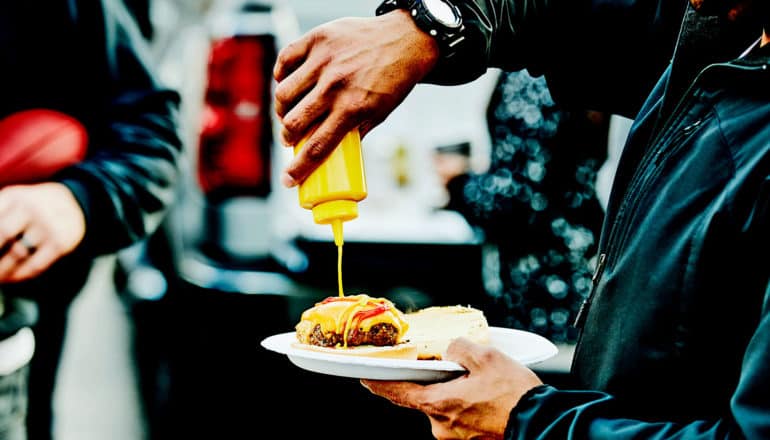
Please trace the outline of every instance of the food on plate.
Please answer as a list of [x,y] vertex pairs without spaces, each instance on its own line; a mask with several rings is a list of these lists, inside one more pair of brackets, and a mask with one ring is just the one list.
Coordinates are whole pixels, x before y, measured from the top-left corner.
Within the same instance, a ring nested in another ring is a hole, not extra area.
[[364,294],[328,297],[302,313],[300,321],[295,327],[299,347],[317,351],[340,354],[376,357],[388,357],[417,359],[416,347],[404,338],[409,326],[404,314],[390,300],[381,297],[377,298]]
[[450,342],[457,337],[465,337],[476,343],[488,344],[490,340],[488,323],[484,314],[481,310],[468,306],[452,305],[454,306],[434,306],[407,313],[405,317],[408,324],[408,330],[405,337],[409,342],[417,346],[418,354],[418,359],[431,360],[442,360]]
[[297,343],[293,345],[294,347],[317,352],[330,354],[367,357],[413,360],[418,360],[418,351],[417,346],[408,342],[402,342],[394,345],[384,346],[366,345],[342,347],[341,346],[333,347],[327,347],[301,343]]
[[360,356],[428,360],[442,360],[450,342],[457,337],[465,337],[475,342],[489,344],[489,327],[485,316],[481,310],[468,306],[432,306],[409,313],[403,313],[388,299],[359,294],[329,297],[303,312],[300,322],[295,326],[298,347],[319,352]]

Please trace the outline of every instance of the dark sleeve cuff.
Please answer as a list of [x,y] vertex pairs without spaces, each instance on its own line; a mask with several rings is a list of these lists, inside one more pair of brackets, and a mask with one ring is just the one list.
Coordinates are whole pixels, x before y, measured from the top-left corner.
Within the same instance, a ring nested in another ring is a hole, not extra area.
[[108,207],[114,206],[106,190],[100,189],[99,184],[87,184],[87,179],[65,178],[59,181],[70,190],[79,204],[85,219],[85,234],[83,240],[78,246],[76,250],[78,254],[91,257],[109,253],[115,250],[110,244],[111,240],[107,239],[99,232],[109,229],[109,225],[114,217],[106,212],[100,213],[98,209],[94,209],[95,206]]
[[513,71],[534,67],[527,64],[527,51],[539,51],[540,47],[531,49],[539,40],[529,41],[529,44],[523,44],[520,30],[529,27],[522,24],[526,21],[535,21],[528,9],[544,9],[549,2],[545,0],[537,0],[543,4],[536,8],[527,8],[512,0],[509,6],[505,6],[486,1],[470,0],[455,0],[454,4],[460,9],[463,19],[465,39],[458,44],[452,57],[441,57],[432,71],[421,82],[442,85],[456,85],[471,82],[485,73],[491,67],[502,68]]
[[597,419],[617,417],[615,399],[606,393],[595,391],[569,390],[559,390],[552,386],[545,384],[536,387],[525,393],[510,413],[504,437],[507,440],[518,439],[541,438],[572,440],[589,438],[590,427]]
[[478,78],[486,72],[488,67],[487,49],[483,32],[472,23],[467,23],[465,30],[465,39],[460,43],[457,51],[449,58],[441,57],[435,66],[421,82],[438,85],[456,85],[468,83]]

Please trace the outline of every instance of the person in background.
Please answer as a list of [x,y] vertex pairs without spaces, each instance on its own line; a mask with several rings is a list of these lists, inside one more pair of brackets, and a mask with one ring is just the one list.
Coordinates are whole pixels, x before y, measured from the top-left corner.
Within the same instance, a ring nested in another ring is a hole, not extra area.
[[449,199],[445,208],[460,212],[469,223],[483,230],[486,242],[496,245],[497,257],[494,262],[496,279],[485,282],[489,299],[485,312],[490,325],[521,329],[537,333],[557,343],[575,343],[576,333],[571,325],[581,304],[590,291],[590,260],[594,257],[603,215],[594,187],[597,171],[606,158],[608,125],[607,118],[598,112],[566,111],[555,106],[543,77],[533,77],[525,70],[515,72],[501,72],[488,104],[486,119],[491,140],[490,167],[485,173],[474,174],[457,166],[446,166],[447,154],[436,155],[436,168],[448,191]]
[[634,120],[617,168],[605,216],[592,290],[575,322],[580,332],[571,371],[578,385],[565,390],[543,383],[533,371],[494,348],[458,339],[449,348],[446,357],[463,365],[468,373],[451,381],[430,384],[363,380],[369,391],[429,416],[434,437],[510,439],[727,438],[770,439],[770,267],[762,256],[770,246],[770,29],[770,2],[759,0],[654,0],[598,1],[450,0],[419,3],[419,8],[394,0],[387,0],[377,17],[343,19],[320,26],[284,49],[275,68],[277,111],[282,120],[284,141],[291,145],[305,134],[309,125],[317,126],[306,147],[285,170],[284,185],[300,183],[350,127],[360,126],[366,134],[389,114],[419,81],[453,85],[473,79],[490,67],[544,73],[556,103],[619,114]]
[[149,41],[153,41],[155,29],[152,20],[152,0],[123,0],[128,11],[134,18],[142,36]]
[[65,0],[45,3],[44,12],[36,2],[4,2],[0,19],[0,66],[3,73],[0,118],[31,108],[53,109],[75,118],[85,127],[89,140],[85,159],[58,172],[46,181],[17,185],[13,184],[0,188],[0,286],[2,292],[0,314],[0,349],[11,353],[20,346],[7,343],[21,333],[34,335],[34,353],[30,361],[0,377],[0,439],[51,439],[53,426],[52,397],[67,324],[68,306],[84,285],[96,257],[110,254],[144,237],[157,227],[173,197],[181,145],[177,129],[178,94],[158,83],[148,63],[143,38],[120,1],[96,1]]

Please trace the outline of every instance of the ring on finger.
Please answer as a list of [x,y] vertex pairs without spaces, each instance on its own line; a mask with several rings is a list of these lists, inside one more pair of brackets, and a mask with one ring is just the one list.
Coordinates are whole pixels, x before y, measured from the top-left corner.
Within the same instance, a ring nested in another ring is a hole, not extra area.
[[17,240],[27,251],[29,255],[34,254],[37,250],[37,246],[23,233],[18,236]]

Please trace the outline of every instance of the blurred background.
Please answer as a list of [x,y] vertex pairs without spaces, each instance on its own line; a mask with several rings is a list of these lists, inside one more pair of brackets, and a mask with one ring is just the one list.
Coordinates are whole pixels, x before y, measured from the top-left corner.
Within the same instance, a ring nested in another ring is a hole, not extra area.
[[[154,0],[130,2],[153,52],[161,79],[182,92],[182,126],[186,149],[177,202],[161,229],[146,241],[100,261],[74,306],[55,397],[57,440],[134,440],[184,438],[265,438],[264,432],[279,432],[281,438],[325,437],[366,438],[431,438],[428,420],[369,395],[355,380],[323,376],[298,369],[281,356],[258,346],[263,337],[292,330],[302,311],[320,299],[336,293],[336,253],[330,228],[313,224],[311,213],[298,206],[296,190],[280,186],[277,175],[291,157],[291,151],[276,142],[271,70],[277,50],[310,28],[342,16],[372,16],[379,0]],[[344,290],[391,297],[404,311],[431,305],[466,304],[484,308],[484,286],[495,282],[487,264],[490,250],[481,233],[456,212],[438,209],[446,203],[447,193],[434,168],[432,157],[437,148],[467,143],[470,169],[482,172],[489,164],[490,141],[484,116],[498,72],[491,71],[472,83],[451,89],[421,84],[391,117],[362,140],[369,196],[359,206],[359,218],[345,225]],[[557,358],[538,367],[558,380],[569,366],[570,347],[565,346]],[[622,141],[622,129],[611,139],[609,159],[597,192],[606,194],[612,174],[613,147]],[[275,423],[292,417],[292,426]],[[372,432],[371,419],[382,420]]]

